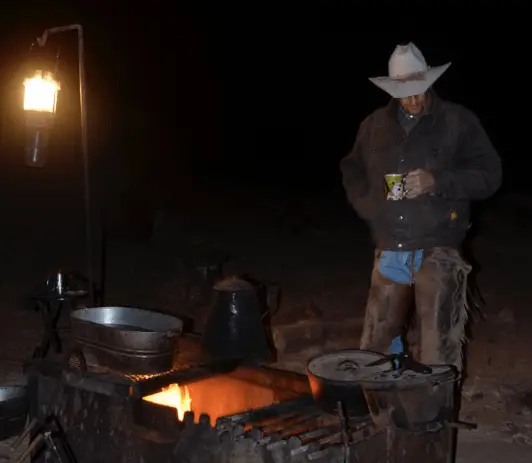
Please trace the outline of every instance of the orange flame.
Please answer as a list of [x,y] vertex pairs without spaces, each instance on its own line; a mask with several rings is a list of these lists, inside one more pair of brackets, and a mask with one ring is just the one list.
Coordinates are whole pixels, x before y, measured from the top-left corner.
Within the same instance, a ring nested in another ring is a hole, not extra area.
[[176,409],[178,419],[182,422],[185,412],[191,411],[191,399],[189,390],[187,386],[181,387],[177,384],[172,384],[159,392],[142,398],[146,401]]

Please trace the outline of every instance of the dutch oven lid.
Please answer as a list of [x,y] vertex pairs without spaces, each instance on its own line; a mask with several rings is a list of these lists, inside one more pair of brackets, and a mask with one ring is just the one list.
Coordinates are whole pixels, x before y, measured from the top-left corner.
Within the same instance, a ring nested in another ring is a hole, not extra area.
[[[327,380],[338,381],[352,381],[360,379],[362,368],[369,364],[385,358],[383,354],[360,350],[343,350],[320,355],[310,360],[307,366],[308,371],[312,374]],[[391,368],[391,364],[387,363],[378,368],[379,370]]]
[[214,290],[219,291],[230,292],[247,291],[251,291],[255,290],[255,286],[251,283],[237,276],[229,276],[217,282],[214,286]]

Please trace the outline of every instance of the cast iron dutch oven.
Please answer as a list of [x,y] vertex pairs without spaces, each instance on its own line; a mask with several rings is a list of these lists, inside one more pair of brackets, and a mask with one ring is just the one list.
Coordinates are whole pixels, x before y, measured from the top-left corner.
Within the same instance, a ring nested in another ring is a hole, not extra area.
[[[344,409],[350,416],[365,417],[369,412],[365,397],[359,383],[361,375],[356,373],[361,368],[373,363],[389,363],[380,361],[386,359],[386,355],[367,351],[351,349],[332,352],[318,355],[309,361],[307,367],[307,374],[314,399],[320,408],[328,413],[337,413],[338,402],[342,403]],[[387,369],[391,368],[390,364],[377,367]]]

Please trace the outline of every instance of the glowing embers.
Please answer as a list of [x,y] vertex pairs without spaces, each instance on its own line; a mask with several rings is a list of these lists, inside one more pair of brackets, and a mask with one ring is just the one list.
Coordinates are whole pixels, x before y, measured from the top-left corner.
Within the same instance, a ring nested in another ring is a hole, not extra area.
[[144,401],[176,409],[178,419],[182,421],[186,411],[193,411],[197,422],[201,414],[208,414],[213,425],[219,417],[234,415],[245,411],[271,405],[279,402],[279,394],[272,389],[223,375],[194,382],[181,386],[173,384],[156,393],[143,397]]

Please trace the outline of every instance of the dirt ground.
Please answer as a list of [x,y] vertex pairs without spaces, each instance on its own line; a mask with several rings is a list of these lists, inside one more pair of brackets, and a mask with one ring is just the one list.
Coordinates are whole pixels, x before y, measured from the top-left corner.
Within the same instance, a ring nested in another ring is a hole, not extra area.
[[[372,246],[366,229],[349,210],[337,201],[315,200],[273,201],[255,197],[212,198],[176,213],[177,208],[158,214],[151,240],[139,240],[135,234],[117,233],[108,241],[107,258],[106,304],[150,307],[191,316],[197,320],[196,329],[200,330],[206,315],[205,303],[197,291],[195,305],[185,298],[186,257],[211,256],[219,252],[228,256],[224,273],[248,273],[260,281],[279,285],[282,290],[281,306],[272,316],[280,367],[302,371],[308,357],[328,348],[357,347],[372,261]],[[530,360],[532,321],[529,311],[532,289],[528,276],[532,253],[528,240],[532,225],[530,207],[521,199],[503,197],[491,205],[479,218],[480,231],[473,241],[473,254],[479,267],[478,283],[485,301],[486,320],[473,326],[468,352],[468,378],[464,392],[462,420],[479,424],[478,431],[462,432],[458,461],[494,463],[532,461],[532,380]],[[24,212],[2,227],[4,250],[0,291],[1,326],[0,375],[5,383],[22,382],[21,363],[33,349],[40,337],[39,315],[29,309],[27,298],[54,268],[84,271],[84,257],[81,198],[62,203],[60,189],[44,198],[18,194],[17,207]],[[56,209],[36,216],[32,212],[39,200],[41,211],[53,203]],[[135,230],[135,223],[123,227],[126,231]],[[98,239],[95,248],[95,262],[99,245]]]

